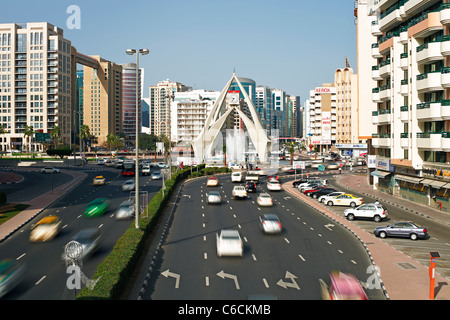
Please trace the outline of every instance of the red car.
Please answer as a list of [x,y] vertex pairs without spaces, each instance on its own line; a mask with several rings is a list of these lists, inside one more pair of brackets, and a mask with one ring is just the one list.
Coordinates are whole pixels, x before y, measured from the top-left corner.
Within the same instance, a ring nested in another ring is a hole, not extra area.
[[304,192],[305,195],[310,196],[311,196],[311,193],[317,191],[326,187],[327,186],[321,185],[315,185],[308,187]]

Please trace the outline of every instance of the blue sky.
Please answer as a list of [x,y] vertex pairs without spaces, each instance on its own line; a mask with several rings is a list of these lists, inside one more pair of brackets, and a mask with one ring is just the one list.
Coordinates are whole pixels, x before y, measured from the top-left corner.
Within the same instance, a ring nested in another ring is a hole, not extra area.
[[[80,52],[89,55],[100,55],[106,59],[119,63],[134,62],[136,58],[125,54],[126,48],[149,48],[150,54],[141,58],[140,64],[145,70],[145,86],[144,97],[148,97],[148,87],[166,79],[182,83],[195,89],[222,90],[234,71],[239,76],[253,79],[257,84],[285,90],[288,94],[301,96],[302,104],[311,89],[333,81],[335,69],[344,67],[346,56],[356,73],[356,30],[353,13],[353,0],[325,0],[317,1],[295,0],[179,0],[143,1],[131,0],[127,1],[25,0],[21,1],[3,0],[0,18],[1,23],[48,22],[64,29],[64,34]],[[72,30],[67,29],[67,21],[70,16],[66,11],[69,5],[78,5],[81,11],[81,28]]]

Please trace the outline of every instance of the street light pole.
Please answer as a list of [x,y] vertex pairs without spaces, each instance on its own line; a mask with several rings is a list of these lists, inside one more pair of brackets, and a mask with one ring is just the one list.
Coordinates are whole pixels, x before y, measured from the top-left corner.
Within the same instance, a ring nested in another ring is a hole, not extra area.
[[149,53],[149,49],[141,49],[137,50],[133,49],[127,49],[126,52],[129,56],[130,55],[136,54],[136,109],[135,107],[136,113],[136,126],[135,149],[135,209],[135,228],[138,229],[139,227],[140,203],[139,199],[140,195],[139,184],[139,88],[139,54],[146,55]]

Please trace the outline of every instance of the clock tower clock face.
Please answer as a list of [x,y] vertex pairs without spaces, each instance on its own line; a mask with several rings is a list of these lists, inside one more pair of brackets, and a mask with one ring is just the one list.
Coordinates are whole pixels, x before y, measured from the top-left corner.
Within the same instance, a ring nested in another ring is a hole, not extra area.
[[239,104],[239,94],[234,93],[230,95],[230,104]]

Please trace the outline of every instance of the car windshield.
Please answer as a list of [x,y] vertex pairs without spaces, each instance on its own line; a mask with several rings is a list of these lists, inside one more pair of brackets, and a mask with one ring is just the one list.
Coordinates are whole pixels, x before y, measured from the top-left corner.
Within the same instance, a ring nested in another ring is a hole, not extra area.
[[260,197],[263,198],[270,198],[270,195],[268,194],[260,194]]
[[220,196],[219,192],[215,191],[213,191],[209,193],[209,195],[216,196]]
[[263,218],[263,220],[268,221],[278,221],[278,217],[275,215],[265,215]]

